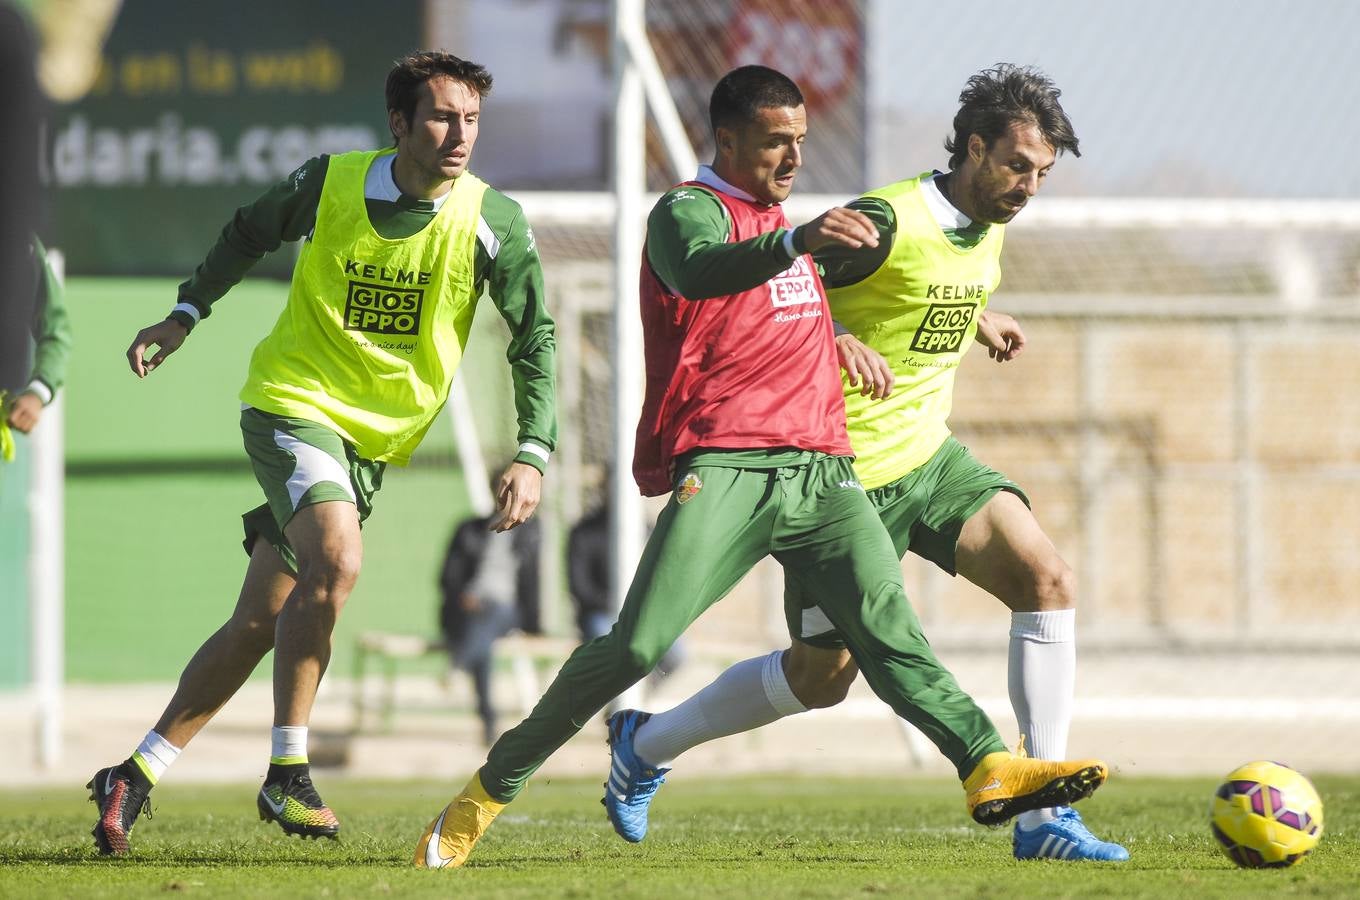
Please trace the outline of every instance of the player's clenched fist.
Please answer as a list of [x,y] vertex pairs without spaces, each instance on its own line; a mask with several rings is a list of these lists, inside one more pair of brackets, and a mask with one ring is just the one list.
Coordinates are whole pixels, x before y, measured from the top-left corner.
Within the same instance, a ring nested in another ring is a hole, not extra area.
[[7,416],[8,424],[20,432],[27,434],[35,427],[41,416],[43,408],[42,400],[35,394],[30,392],[23,392],[11,403]]
[[796,235],[797,241],[803,250],[811,252],[829,244],[839,244],[853,248],[878,247],[878,230],[869,218],[859,211],[841,207],[834,207],[801,227]]
[[[140,378],[144,377],[156,368],[172,353],[179,349],[187,336],[187,329],[177,321],[168,318],[138,332],[126,354],[131,370]],[[153,345],[157,347],[157,351],[149,360],[144,358],[146,351]]]

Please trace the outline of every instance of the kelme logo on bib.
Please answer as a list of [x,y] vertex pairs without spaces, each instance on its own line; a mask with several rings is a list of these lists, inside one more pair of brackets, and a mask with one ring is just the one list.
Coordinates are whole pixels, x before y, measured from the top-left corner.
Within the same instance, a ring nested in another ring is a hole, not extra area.
[[675,490],[676,501],[679,505],[683,505],[697,495],[703,486],[703,482],[694,472],[687,473]]
[[415,335],[419,333],[420,316],[424,295],[423,287],[401,287],[350,280],[345,309],[345,329],[383,335]]
[[921,324],[911,340],[910,351],[933,354],[955,352],[960,349],[967,328],[972,324],[976,311],[976,304],[930,304]]

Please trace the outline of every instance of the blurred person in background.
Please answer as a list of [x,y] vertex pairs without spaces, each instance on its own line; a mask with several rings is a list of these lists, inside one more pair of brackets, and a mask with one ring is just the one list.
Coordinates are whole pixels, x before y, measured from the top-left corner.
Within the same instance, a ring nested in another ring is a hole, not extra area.
[[[1003,229],[1038,191],[1062,151],[1079,157],[1078,141],[1052,81],[1035,69],[1002,64],[971,77],[960,97],[947,172],[934,171],[869,192],[848,205],[871,220],[879,240],[856,248],[831,244],[813,252],[826,283],[845,380],[845,399],[856,473],[892,537],[898,557],[909,551],[989,591],[1011,610],[1008,689],[1027,751],[1040,759],[1064,759],[1071,718],[1075,679],[1075,577],[1033,515],[1023,489],[977,459],[951,435],[947,424],[958,366],[972,342],[981,343],[998,363],[1016,358],[1025,346],[1025,335],[1013,317],[986,309],[999,280]],[[845,698],[859,667],[818,603],[820,598],[789,583],[786,604],[792,642],[782,667],[759,668],[759,659],[736,664],[698,694],[671,710],[651,716],[633,735],[632,752],[664,772],[678,755],[707,740],[751,729],[809,708],[832,706]],[[1013,829],[1013,853],[1018,858],[1121,861],[1129,857],[1124,847],[1095,838],[1071,806],[1022,811]],[[630,824],[611,815],[617,832],[626,837]],[[775,702],[791,691],[796,705]]]
[[569,530],[567,546],[567,581],[578,633],[582,644],[608,632],[616,619],[616,612],[611,606],[609,573],[611,548],[609,503],[607,498],[580,518]]
[[536,518],[507,533],[494,532],[497,515],[465,519],[452,533],[438,579],[441,594],[440,623],[453,666],[467,673],[472,678],[484,741],[489,747],[497,735],[491,680],[495,641],[514,631],[530,634],[541,634],[539,567],[540,530]]
[[93,833],[101,853],[126,853],[130,831],[154,786],[184,747],[236,692],[263,657],[273,649],[274,722],[268,771],[256,799],[260,816],[293,835],[335,837],[341,822],[319,796],[309,776],[307,728],[319,683],[329,662],[334,624],[357,579],[362,556],[361,523],[367,518],[388,462],[404,465],[446,401],[483,288],[507,324],[519,451],[496,482],[494,531],[507,531],[527,522],[539,503],[543,470],[555,443],[553,322],[548,314],[534,238],[518,204],[467,170],[492,76],[481,66],[445,53],[424,50],[398,61],[386,79],[386,106],[395,148],[315,157],[236,214],[192,277],[180,286],[178,301],[167,318],[140,331],[125,355],[139,379],[159,369],[226,292],[262,257],[287,242],[302,239],[288,300],[273,330],[255,349],[241,396],[244,444],[267,502],[242,516],[249,564],[234,612],[192,657],[160,719],[126,761],[99,771],[88,785],[100,811]]
[[33,341],[32,361],[27,383],[9,398],[0,393],[0,456],[7,461],[13,459],[15,449],[9,428],[28,434],[39,422],[46,406],[52,402],[64,383],[71,340],[70,327],[61,285],[48,263],[45,246],[35,237],[30,240],[28,264],[31,279],[36,285],[31,330]]
[[[611,519],[609,497],[607,491],[610,476],[606,474],[603,484],[607,490],[600,503],[576,522],[569,531],[567,546],[567,579],[579,636],[583,644],[608,633],[616,620],[617,612],[612,605],[610,569],[611,547],[610,523]],[[658,662],[651,676],[655,682],[673,673],[684,660],[683,640],[677,640]]]
[[38,169],[39,136],[41,131],[41,105],[35,72],[36,61],[34,43],[25,17],[10,3],[0,0],[0,135],[5,136],[0,154],[0,392],[18,392],[29,382],[30,323],[34,320],[37,275],[31,264],[30,243],[39,223],[40,199]]

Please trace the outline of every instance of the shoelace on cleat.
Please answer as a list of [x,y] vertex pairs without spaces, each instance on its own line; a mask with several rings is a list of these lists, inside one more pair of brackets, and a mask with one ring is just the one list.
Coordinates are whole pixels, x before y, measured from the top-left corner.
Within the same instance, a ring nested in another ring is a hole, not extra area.
[[293,774],[279,787],[281,798],[291,797],[312,809],[319,809],[325,807],[308,774]]
[[[122,778],[127,785],[123,800],[123,808],[126,809],[135,804],[137,808],[131,815],[130,819],[134,822],[139,815],[149,819],[153,818],[152,809],[149,796],[150,792],[149,788],[144,790],[133,780],[129,778]],[[104,795],[108,797],[112,792]]]
[[1104,843],[1098,840],[1075,812],[1070,809],[1059,816],[1056,820],[1065,832],[1079,841],[1088,840]]
[[659,773],[650,778],[640,777],[635,780],[631,790],[625,792],[626,800],[630,801],[651,795],[665,780],[665,773]]

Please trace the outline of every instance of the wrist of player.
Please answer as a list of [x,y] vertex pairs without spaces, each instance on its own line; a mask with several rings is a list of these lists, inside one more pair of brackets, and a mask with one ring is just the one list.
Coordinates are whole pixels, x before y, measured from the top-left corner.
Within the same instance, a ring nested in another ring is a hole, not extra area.
[[532,441],[523,441],[519,446],[518,451],[513,459],[513,462],[530,466],[534,468],[541,474],[545,474],[547,464],[550,458],[550,453],[545,447]]
[[201,315],[196,307],[188,303],[180,302],[172,309],[166,318],[179,324],[185,328],[186,334],[190,333],[200,320]]
[[31,394],[38,400],[41,406],[45,407],[49,405],[54,398],[54,392],[46,383],[35,377],[23,390],[21,394]]

